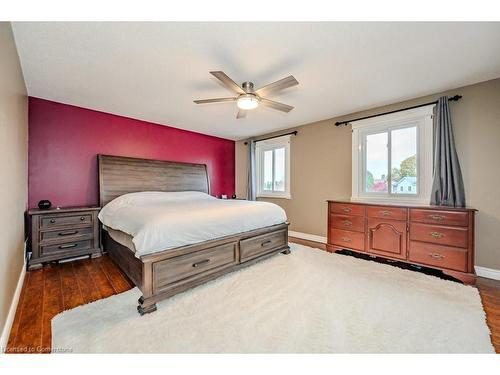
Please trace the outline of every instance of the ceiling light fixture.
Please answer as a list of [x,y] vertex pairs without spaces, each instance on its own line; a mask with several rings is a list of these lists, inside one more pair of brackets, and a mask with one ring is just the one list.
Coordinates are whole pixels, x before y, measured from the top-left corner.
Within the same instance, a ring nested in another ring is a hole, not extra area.
[[245,110],[250,110],[254,109],[258,107],[260,101],[259,97],[253,94],[243,94],[239,96],[237,100],[237,104],[238,108]]

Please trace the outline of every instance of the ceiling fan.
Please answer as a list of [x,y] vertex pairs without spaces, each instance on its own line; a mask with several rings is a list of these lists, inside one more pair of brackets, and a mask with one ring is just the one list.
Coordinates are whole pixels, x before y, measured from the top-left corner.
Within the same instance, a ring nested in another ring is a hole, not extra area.
[[275,82],[271,83],[254,91],[254,84],[251,82],[245,82],[240,86],[235,83],[231,78],[221,71],[211,71],[210,73],[220,81],[226,87],[238,95],[234,97],[219,98],[199,100],[193,100],[197,104],[202,104],[224,102],[236,102],[239,109],[236,118],[238,119],[246,117],[247,111],[257,108],[261,104],[270,108],[285,112],[290,112],[294,107],[265,98],[268,94],[277,92],[292,86],[298,85],[298,81],[291,75]]

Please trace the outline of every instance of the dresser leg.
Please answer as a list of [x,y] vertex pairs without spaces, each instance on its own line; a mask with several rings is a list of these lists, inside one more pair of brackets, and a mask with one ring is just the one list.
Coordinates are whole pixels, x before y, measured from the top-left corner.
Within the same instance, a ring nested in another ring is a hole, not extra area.
[[141,316],[156,311],[157,309],[156,303],[141,296],[138,301],[140,305],[136,306],[138,311]]
[[333,245],[328,244],[326,245],[327,251],[327,252],[334,253],[340,250],[342,250],[342,249],[337,247]]
[[42,263],[37,263],[35,264],[29,264],[27,267],[27,271],[32,271],[40,269],[44,266],[43,265]]
[[282,251],[282,255],[283,254],[287,255],[291,253],[291,252],[290,248],[285,249],[287,250]]
[[455,278],[467,285],[475,285],[476,283],[476,275],[472,274],[455,271],[449,270],[443,270],[443,273],[450,276]]

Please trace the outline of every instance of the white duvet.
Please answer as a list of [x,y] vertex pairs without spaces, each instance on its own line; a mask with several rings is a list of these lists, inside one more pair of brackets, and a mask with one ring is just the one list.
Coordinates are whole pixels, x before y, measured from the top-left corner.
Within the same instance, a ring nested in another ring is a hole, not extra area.
[[287,219],[285,211],[280,207],[272,203],[240,200],[221,200],[204,193],[187,191],[189,192],[142,192],[125,194],[115,199],[103,207],[99,214],[100,221],[106,226],[132,235],[137,257],[147,254],[178,247],[197,243],[285,222]]

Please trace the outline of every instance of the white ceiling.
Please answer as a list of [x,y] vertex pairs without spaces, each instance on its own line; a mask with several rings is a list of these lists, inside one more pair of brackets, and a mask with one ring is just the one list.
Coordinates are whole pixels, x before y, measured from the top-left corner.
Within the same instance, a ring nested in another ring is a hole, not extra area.
[[[319,120],[500,77],[500,23],[29,23],[13,23],[13,28],[29,95],[231,139],[240,139]],[[288,114],[261,107],[248,113],[247,118],[236,120],[236,104],[230,103],[195,105],[193,99],[231,96],[229,92],[209,74],[210,70],[222,70],[238,83],[249,80],[258,87],[293,74],[301,84],[269,98],[297,107]]]

